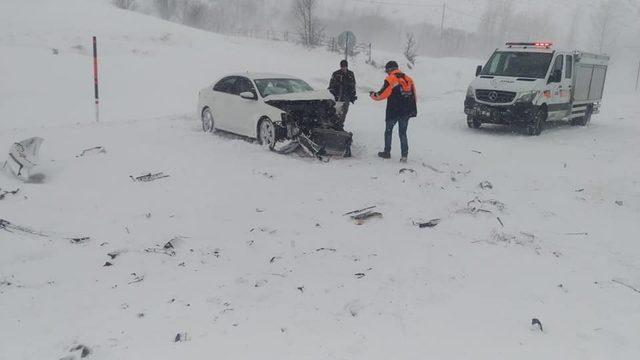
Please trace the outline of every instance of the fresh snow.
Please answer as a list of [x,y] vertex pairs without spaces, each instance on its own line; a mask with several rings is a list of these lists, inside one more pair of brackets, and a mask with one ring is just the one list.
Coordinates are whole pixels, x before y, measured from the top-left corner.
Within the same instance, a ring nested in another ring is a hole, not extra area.
[[[409,124],[410,163],[400,165],[396,134],[392,161],[375,157],[382,145],[384,104],[369,101],[367,93],[380,87],[385,74],[357,59],[351,60],[358,82],[358,102],[351,108],[346,125],[354,134],[354,157],[324,163],[296,155],[282,156],[230,134],[203,134],[196,111],[197,91],[227,73],[253,71],[286,73],[304,79],[317,89],[324,89],[340,58],[322,49],[306,50],[291,44],[216,35],[114,8],[109,0],[5,0],[0,3],[0,150],[31,136],[44,137],[36,182],[22,183],[5,173],[0,174],[0,193],[21,189],[0,199],[0,218],[45,233],[48,237],[0,229],[0,359],[58,359],[82,353],[69,351],[80,344],[90,348],[89,359],[421,359],[634,359],[640,357],[640,247],[636,238],[640,229],[640,105],[626,67],[612,67],[602,112],[585,128],[554,124],[538,138],[500,127],[467,128],[462,110],[464,96],[478,60],[421,58],[410,74],[418,85],[420,115]],[[90,39],[99,37],[102,121],[95,124]],[[358,226],[343,213],[370,206],[384,215]],[[159,172],[170,176],[150,182],[134,182],[129,178]],[[441,219],[437,227],[421,229],[413,223]],[[375,53],[380,63],[400,55]],[[535,317],[542,323],[543,332],[530,324]],[[177,334],[186,334],[186,341],[175,342]],[[107,152],[91,151],[82,150],[102,146]],[[493,188],[479,188],[487,180]]]

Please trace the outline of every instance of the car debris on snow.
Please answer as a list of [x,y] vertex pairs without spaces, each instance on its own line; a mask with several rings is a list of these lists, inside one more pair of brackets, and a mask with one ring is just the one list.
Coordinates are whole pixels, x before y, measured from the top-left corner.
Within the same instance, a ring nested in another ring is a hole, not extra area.
[[399,170],[399,174],[409,173],[412,174],[416,174],[416,171],[413,169],[407,168],[403,168]]
[[[8,232],[14,233],[14,232],[32,235],[43,237],[53,237],[55,234],[51,234],[41,231],[35,230],[29,227],[20,225],[14,224],[9,221],[0,218],[0,230],[4,230]],[[75,239],[83,239],[84,237],[73,238],[67,237],[66,239],[72,240]]]
[[67,238],[71,243],[76,244],[82,244],[87,242],[91,240],[91,239],[92,238],[84,236],[86,237],[81,237]]
[[614,202],[616,203],[615,204],[619,206],[623,206],[624,204],[624,202],[619,200]]
[[44,139],[39,137],[33,137],[22,141],[14,143],[11,147],[7,158],[2,167],[6,169],[17,178],[22,181],[27,181],[31,179],[31,172],[34,167],[36,167],[39,161],[39,151]]
[[[506,208],[505,204],[497,200],[482,200],[477,197],[467,203],[467,207],[458,211],[458,212],[463,213],[468,213],[474,215],[480,213],[491,213],[494,211],[502,212]],[[487,208],[492,208],[491,210]]]
[[96,147],[89,148],[84,150],[78,155],[77,154],[76,158],[84,157],[85,155],[89,155],[102,154],[106,153],[106,149],[104,147],[100,146],[96,146]]
[[352,215],[351,218],[356,224],[357,225],[363,225],[366,221],[367,220],[374,218],[382,218],[383,214],[379,212],[369,211],[368,211],[358,214]]
[[130,175],[130,178],[135,182],[150,182],[169,177],[171,176],[163,173],[164,172],[159,172],[157,173],[150,173],[143,175],[135,177]]
[[612,279],[612,282],[623,286],[637,293],[640,293],[640,289],[630,285],[620,280],[616,279]]
[[184,332],[180,332],[182,333],[177,333],[175,337],[174,338],[174,342],[176,343],[181,342],[185,342],[190,340],[188,333]]
[[425,163],[422,163],[422,166],[427,168],[437,173],[442,173],[440,174],[444,173],[444,172],[436,168],[435,167]]
[[365,208],[352,211],[348,212],[342,215],[344,216],[351,215],[359,213],[376,208],[376,206],[370,206]]
[[20,190],[19,188],[15,190],[11,191],[3,191],[0,187],[0,200],[1,200],[5,199],[6,195],[17,195]]
[[141,274],[139,275],[134,272],[135,273],[131,273],[131,276],[133,276],[133,280],[127,283],[129,284],[129,285],[141,282],[143,281],[145,277]]
[[479,185],[479,187],[483,190],[488,190],[493,189],[493,184],[491,182],[487,181],[482,181]]
[[532,329],[541,331],[542,333],[543,329],[542,325],[539,319],[535,318],[534,317],[531,321],[531,323]]
[[426,222],[413,222],[414,225],[419,227],[420,228],[431,228],[435,227],[440,223],[441,219],[433,219]]

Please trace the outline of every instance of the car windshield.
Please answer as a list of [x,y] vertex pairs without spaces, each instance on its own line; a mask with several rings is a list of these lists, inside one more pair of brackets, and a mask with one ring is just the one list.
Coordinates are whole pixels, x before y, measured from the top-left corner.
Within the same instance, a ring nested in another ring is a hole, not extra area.
[[273,95],[296,93],[302,92],[313,91],[312,87],[302,80],[298,79],[279,79],[275,78],[273,79],[256,79],[255,82],[258,89],[262,97]]
[[528,78],[544,78],[546,74],[553,56],[553,53],[517,52],[502,52],[498,51],[493,54],[482,71],[480,75],[493,76],[519,77]]

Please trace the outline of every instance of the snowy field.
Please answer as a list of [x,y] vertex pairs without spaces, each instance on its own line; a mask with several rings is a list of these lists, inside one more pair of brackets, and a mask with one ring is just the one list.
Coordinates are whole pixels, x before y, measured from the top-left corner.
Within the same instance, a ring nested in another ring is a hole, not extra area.
[[[309,51],[291,44],[219,36],[113,8],[108,0],[5,0],[0,3],[0,150],[7,151],[13,142],[37,135],[44,138],[36,182],[22,183],[0,172],[0,190],[21,190],[0,200],[0,219],[46,232],[48,237],[0,230],[0,359],[80,359],[79,344],[90,349],[89,359],[633,359],[640,358],[640,145],[640,103],[629,78],[613,67],[602,112],[584,129],[555,123],[539,137],[529,137],[502,126],[468,130],[462,110],[465,91],[480,60],[420,58],[412,74],[418,86],[420,116],[409,124],[410,163],[398,164],[399,145],[395,134],[392,161],[376,158],[382,145],[384,104],[369,101],[367,91],[379,88],[385,75],[359,58],[351,61],[358,80],[360,98],[348,116],[347,127],[355,133],[354,157],[323,163],[310,158],[277,155],[247,140],[230,135],[202,133],[196,111],[197,91],[226,73],[247,70],[291,73],[323,89],[340,59],[322,49]],[[101,57],[101,122],[94,121],[90,36],[98,35]],[[356,226],[344,212],[375,205],[384,216]],[[147,183],[132,182],[129,176],[162,171],[170,177]],[[441,218],[437,227],[421,229],[413,223]],[[78,154],[94,146],[103,146],[107,153]],[[380,63],[398,55],[377,53],[373,55]],[[533,318],[539,319],[544,330],[530,326]],[[75,243],[67,239],[84,236],[91,240]],[[492,183],[492,190],[479,187],[484,180]]]

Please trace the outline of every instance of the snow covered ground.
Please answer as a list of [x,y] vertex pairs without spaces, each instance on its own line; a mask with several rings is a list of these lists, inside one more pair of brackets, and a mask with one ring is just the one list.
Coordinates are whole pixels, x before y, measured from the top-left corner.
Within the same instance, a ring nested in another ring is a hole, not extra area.
[[[385,74],[357,59],[352,62],[359,82],[359,99],[346,123],[355,134],[354,158],[322,163],[309,158],[276,155],[247,140],[228,135],[202,133],[195,111],[197,91],[225,73],[248,70],[292,73],[307,80],[315,87],[324,88],[339,59],[321,49],[310,51],[289,44],[219,36],[113,8],[108,0],[7,0],[0,2],[0,150],[31,135],[44,137],[39,182],[25,184],[0,173],[0,189],[21,191],[0,200],[0,218],[46,232],[49,238],[0,230],[0,359],[57,359],[81,354],[68,351],[81,343],[91,349],[90,359],[189,359],[212,358],[249,359],[634,359],[640,355],[640,246],[636,240],[640,227],[640,104],[624,71],[613,69],[603,112],[585,129],[556,123],[540,137],[529,137],[499,126],[468,130],[462,111],[463,96],[478,61],[459,59],[421,59],[413,72],[420,95],[420,116],[410,123],[410,163],[398,164],[398,143],[394,137],[394,160],[382,161],[375,156],[382,144],[384,104],[369,102],[366,92],[379,87]],[[93,120],[90,36],[98,35],[101,56],[101,123]],[[343,213],[373,205],[385,216],[357,226]],[[161,171],[171,176],[151,183],[132,182],[129,176]],[[107,153],[77,157],[83,149],[102,145]],[[420,229],[413,222],[441,218],[436,228]],[[75,244],[66,238],[89,236],[89,241]],[[541,320],[543,332],[531,327],[533,317]],[[187,333],[187,342],[174,342],[177,333]],[[480,189],[481,181],[491,181],[493,189]],[[393,55],[375,54],[380,63]],[[174,249],[162,248],[171,239]]]

